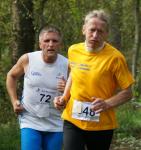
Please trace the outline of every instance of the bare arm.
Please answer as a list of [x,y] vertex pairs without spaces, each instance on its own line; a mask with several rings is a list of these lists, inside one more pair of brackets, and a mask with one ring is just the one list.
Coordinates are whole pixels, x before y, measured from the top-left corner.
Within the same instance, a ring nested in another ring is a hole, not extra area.
[[64,108],[66,104],[70,97],[70,89],[72,84],[72,80],[70,74],[69,77],[67,81],[63,95],[58,97],[55,97],[54,102],[54,104],[55,108],[60,109]]
[[69,100],[70,96],[70,90],[72,83],[72,79],[70,74],[69,77],[67,81],[66,85],[62,98],[67,102]]
[[[58,83],[57,83],[57,88],[59,92],[62,92],[63,94],[64,90],[65,90],[66,84],[68,81],[66,82],[66,80],[65,79],[64,76],[61,76],[60,79],[58,80]],[[67,78],[69,76],[69,72],[71,71],[68,69]],[[68,67],[69,68],[69,67]]]
[[121,91],[112,97],[106,100],[104,100],[100,98],[93,97],[92,100],[94,100],[92,104],[92,105],[91,109],[97,112],[101,112],[111,108],[116,107],[128,101],[132,98],[132,92],[131,87],[129,87]]
[[17,88],[17,82],[18,78],[22,76],[23,75],[28,64],[28,57],[26,53],[25,55],[21,56],[19,60],[17,62],[8,73],[7,75],[6,84],[7,90],[11,100],[11,102],[13,106],[14,112],[16,113],[20,113],[23,109],[23,107],[21,106],[19,101],[18,98],[16,90]]

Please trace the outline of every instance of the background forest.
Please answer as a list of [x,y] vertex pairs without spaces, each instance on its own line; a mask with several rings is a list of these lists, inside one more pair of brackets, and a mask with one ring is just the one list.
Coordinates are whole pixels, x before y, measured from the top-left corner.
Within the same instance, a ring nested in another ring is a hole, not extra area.
[[[83,19],[86,13],[94,9],[105,9],[109,13],[111,17],[110,24],[111,28],[110,32],[109,41],[124,54],[127,60],[130,69],[132,73],[136,80],[136,82],[133,88],[134,97],[131,101],[117,109],[117,115],[119,123],[119,129],[117,129],[115,133],[111,150],[141,150],[141,47],[140,45],[141,41],[140,37],[141,33],[141,0],[1,0],[0,5],[0,150],[20,150],[20,145],[19,130],[17,116],[13,113],[9,98],[6,91],[5,83],[6,75],[9,70],[14,64],[19,57],[24,53],[34,51],[38,49],[38,34],[39,30],[43,25],[47,24],[51,24],[55,25],[60,28],[63,34],[63,42],[61,54],[62,53],[67,56],[67,50],[70,45],[74,43],[83,41],[83,37],[81,31],[83,23]],[[19,83],[19,94],[21,91],[21,83]]]

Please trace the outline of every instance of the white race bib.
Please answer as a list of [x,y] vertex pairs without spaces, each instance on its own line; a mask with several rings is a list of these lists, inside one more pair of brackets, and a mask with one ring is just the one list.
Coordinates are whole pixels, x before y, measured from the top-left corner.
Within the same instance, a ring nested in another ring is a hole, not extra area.
[[27,98],[26,101],[23,101],[23,105],[25,109],[32,113],[37,115],[39,117],[49,117],[50,112],[50,108],[53,107],[54,107],[53,104],[53,100],[56,95],[57,97],[57,93],[56,90],[52,90],[43,88],[39,88],[40,87],[36,88],[33,88],[32,90],[32,94],[33,92],[32,98]]
[[33,101],[35,101],[32,103],[40,104],[44,104],[51,105],[52,107],[53,103],[52,105],[53,100],[57,93],[56,94],[57,91],[56,90],[52,90],[43,88],[35,88],[37,89],[33,91],[34,95],[34,97]]
[[72,112],[72,118],[73,118],[81,120],[92,121],[99,122],[100,113],[95,113],[95,111],[93,111],[90,109],[91,105],[91,102],[83,102],[76,100],[74,100]]

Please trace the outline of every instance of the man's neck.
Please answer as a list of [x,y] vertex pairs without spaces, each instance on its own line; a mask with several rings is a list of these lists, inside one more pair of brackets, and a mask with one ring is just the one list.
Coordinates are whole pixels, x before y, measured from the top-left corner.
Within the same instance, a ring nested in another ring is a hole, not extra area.
[[105,42],[101,43],[103,44],[97,48],[93,49],[95,48],[88,47],[86,41],[85,42],[85,47],[86,51],[91,52],[89,53],[95,52],[99,52],[102,48],[103,50],[104,45],[105,47]]
[[52,56],[46,56],[42,55],[43,61],[46,63],[54,63],[56,61],[57,57],[57,54],[55,58],[55,56],[51,57]]

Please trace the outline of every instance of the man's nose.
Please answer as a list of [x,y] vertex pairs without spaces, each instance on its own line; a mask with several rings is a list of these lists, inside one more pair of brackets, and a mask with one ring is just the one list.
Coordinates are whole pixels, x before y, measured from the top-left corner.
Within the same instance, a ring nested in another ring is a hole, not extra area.
[[50,40],[49,42],[49,46],[53,46],[53,41]]
[[93,33],[93,37],[96,38],[98,37],[98,31],[94,31]]

